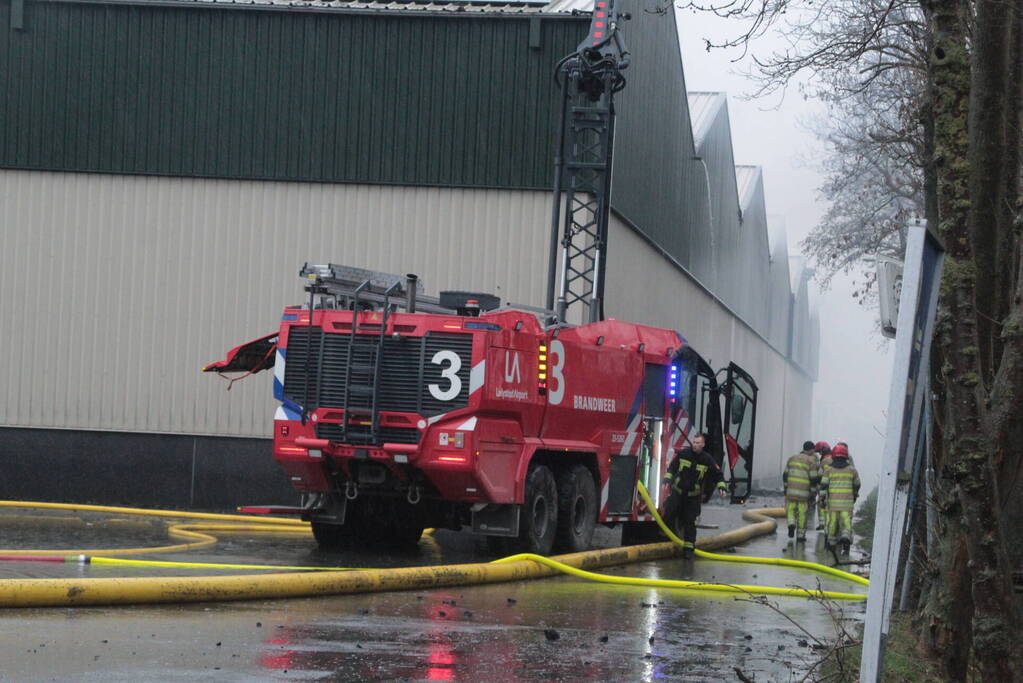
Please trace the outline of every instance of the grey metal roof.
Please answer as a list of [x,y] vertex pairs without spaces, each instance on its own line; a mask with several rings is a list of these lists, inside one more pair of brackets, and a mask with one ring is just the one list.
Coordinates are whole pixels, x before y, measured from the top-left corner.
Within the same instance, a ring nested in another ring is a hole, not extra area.
[[700,149],[711,127],[726,101],[725,93],[717,92],[688,92],[687,97],[689,108],[695,149]]
[[783,258],[787,264],[788,257],[787,244],[787,230],[782,220],[769,220],[767,223],[769,246],[772,262]]
[[556,13],[591,12],[594,4],[594,0],[553,0],[545,5],[545,12]]
[[521,15],[560,14],[570,14],[572,9],[562,10],[555,7],[558,3],[546,3],[541,0],[523,0],[516,2],[491,2],[476,0],[437,2],[418,0],[403,1],[399,0],[60,0],[67,2],[98,2],[102,4],[123,4],[141,6],[223,7],[245,9],[262,9],[371,12],[392,13],[396,12],[460,14],[465,15],[498,15],[517,14]]
[[737,188],[740,208],[745,212],[748,207],[754,191],[761,175],[761,168],[757,166],[736,165],[735,169]]

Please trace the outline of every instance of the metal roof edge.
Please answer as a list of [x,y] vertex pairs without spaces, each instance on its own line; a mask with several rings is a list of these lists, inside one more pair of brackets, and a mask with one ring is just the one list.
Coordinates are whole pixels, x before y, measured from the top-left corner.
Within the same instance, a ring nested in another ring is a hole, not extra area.
[[[510,7],[515,7],[514,3],[495,3],[484,5],[480,3],[420,3],[437,9],[415,9],[411,7],[398,8],[389,5],[412,5],[415,3],[381,3],[378,10],[369,5],[377,3],[365,2],[343,4],[343,0],[332,2],[304,2],[297,0],[278,2],[270,0],[56,0],[35,0],[41,2],[60,4],[149,7],[188,9],[192,8],[259,11],[272,11],[292,13],[315,13],[381,16],[416,17],[425,16],[452,18],[479,18],[569,20],[590,20],[579,13],[555,12],[545,12],[546,5],[522,4],[524,11],[505,11]],[[448,5],[452,9],[438,9],[443,5]]]

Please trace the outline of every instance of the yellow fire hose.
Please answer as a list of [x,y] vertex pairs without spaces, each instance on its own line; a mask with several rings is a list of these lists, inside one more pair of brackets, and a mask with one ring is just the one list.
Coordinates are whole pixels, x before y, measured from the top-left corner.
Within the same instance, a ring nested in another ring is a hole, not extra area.
[[[812,570],[869,587],[869,580],[863,577],[819,563],[781,558],[769,558],[733,555],[724,555],[697,549],[694,553],[699,557],[718,561],[744,563],[783,566]],[[683,542],[665,524],[656,509],[645,487],[641,482],[637,482],[638,489],[652,515],[662,531],[678,546],[683,546]],[[856,594],[846,594],[854,597],[841,599],[852,599],[865,600],[867,596]]]
[[[251,523],[257,518],[252,515],[238,515],[228,514],[162,510],[141,508],[79,504],[0,500],[0,508],[24,508],[58,510],[105,513],[154,517],[166,517],[180,519],[201,519],[221,521],[237,521]],[[266,516],[258,519],[260,524],[309,528],[309,523],[297,519]]]
[[209,547],[217,544],[217,537],[203,532],[212,531],[253,534],[262,533],[285,534],[309,534],[308,528],[287,526],[274,524],[182,524],[169,526],[166,533],[173,538],[192,539],[189,543],[150,547],[71,550],[65,549],[36,549],[26,550],[20,549],[0,550],[0,556],[43,556],[94,555],[123,556],[157,553],[172,553]]
[[101,557],[91,557],[82,555],[83,560],[93,565],[110,566],[155,567],[159,568],[236,569],[266,570],[307,571],[356,571],[352,568],[266,565],[231,564],[213,563],[183,562],[134,560],[126,560],[117,558]]
[[519,554],[496,560],[495,563],[517,562],[526,560],[539,563],[570,575],[597,582],[622,585],[715,592],[736,593],[755,595],[771,595],[808,598],[813,597],[823,597],[834,600],[865,600],[867,595],[830,591],[820,591],[794,587],[789,588],[732,584],[724,584],[685,580],[652,579],[646,578],[616,576],[591,572],[579,569],[547,557],[531,554]]
[[[0,607],[56,606],[221,601],[284,598],[417,589],[532,579],[564,573],[606,583],[715,592],[729,592],[806,597],[820,596],[832,599],[865,599],[864,595],[807,589],[733,585],[601,575],[589,569],[676,557],[680,543],[654,511],[655,520],[674,542],[584,552],[550,558],[532,555],[518,555],[488,563],[388,569],[364,569],[246,565],[218,565],[211,563],[153,563],[145,561],[90,557],[96,564],[144,564],[152,566],[185,566],[224,569],[264,569],[315,572],[232,576],[0,580]],[[308,524],[296,520],[271,518],[252,524],[252,517],[97,506],[0,501],[0,507],[29,507],[215,520],[250,522],[245,525],[172,525],[177,537],[198,539],[190,543],[154,548],[113,549],[102,553],[135,554],[176,551],[211,546],[217,539],[198,530],[308,533]],[[722,548],[776,530],[776,524],[766,516],[784,514],[779,508],[744,512],[743,519],[756,522],[743,528],[699,541],[700,548]],[[818,569],[824,565],[772,558],[744,558],[717,555],[700,550],[701,557]],[[80,551],[0,551],[0,555],[78,555]],[[866,579],[826,567],[832,575],[865,583]],[[654,509],[644,489],[640,488],[649,508]]]

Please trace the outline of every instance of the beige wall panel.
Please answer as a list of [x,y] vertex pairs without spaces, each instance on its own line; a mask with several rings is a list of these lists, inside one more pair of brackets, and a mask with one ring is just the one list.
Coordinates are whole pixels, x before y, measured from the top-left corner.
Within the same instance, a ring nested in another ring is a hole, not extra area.
[[303,261],[336,262],[400,273],[418,272],[430,293],[453,288],[489,291],[516,302],[539,303],[545,293],[548,193],[236,181],[0,171],[0,308],[6,351],[1,361],[6,380],[0,390],[0,425],[255,436],[268,436],[274,407],[268,374],[237,382],[229,394],[220,378],[200,373],[201,365],[220,358],[226,349],[277,328],[282,306],[304,300],[297,272]]
[[[275,405],[266,373],[237,383],[229,393],[224,381],[199,369],[235,345],[276,329],[283,306],[304,300],[297,272],[303,261],[343,263],[396,273],[417,272],[431,295],[445,288],[490,291],[516,303],[541,304],[546,293],[549,193],[218,180],[0,171],[0,327],[6,350],[0,358],[0,425],[246,436],[268,436]],[[717,367],[733,358],[753,374],[762,390],[756,438],[760,455],[755,477],[771,477],[810,410],[809,381],[709,294],[616,219],[611,228],[606,309],[608,316],[677,329]]]

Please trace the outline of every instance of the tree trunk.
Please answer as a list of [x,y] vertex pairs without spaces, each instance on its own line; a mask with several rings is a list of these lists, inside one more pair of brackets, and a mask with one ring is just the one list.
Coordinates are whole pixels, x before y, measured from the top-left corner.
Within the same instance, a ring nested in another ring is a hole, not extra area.
[[[964,21],[966,5],[959,0],[933,0],[926,5],[933,35],[930,65],[935,123],[935,167],[938,178],[938,230],[946,242],[947,254],[940,299],[942,313],[935,340],[942,363],[944,402],[941,475],[956,502],[945,500],[949,530],[960,529],[944,552],[937,592],[957,604],[935,600],[932,648],[946,647],[943,658],[947,676],[960,681],[965,675],[960,644],[948,632],[970,622],[974,657],[985,681],[1011,681],[1023,676],[1018,649],[1013,647],[1017,618],[1009,564],[1001,532],[995,462],[1003,446],[991,431],[987,413],[990,406],[987,388],[1003,379],[995,354],[1005,337],[995,342],[991,315],[1000,297],[989,293],[993,287],[1010,285],[998,276],[999,223],[1004,215],[1008,112],[1005,108],[1011,74],[1009,40],[1015,20],[1012,5],[1001,0],[975,0],[976,24],[972,42],[973,55],[968,52]],[[964,584],[969,585],[972,622],[966,620]]]
[[[968,228],[976,266],[973,287],[957,287],[957,305],[963,316],[958,322],[960,344],[976,343],[981,352],[970,355],[960,346],[956,372],[967,380],[961,389],[953,392],[960,404],[960,472],[959,495],[966,521],[974,606],[973,645],[977,663],[985,681],[1011,681],[1023,679],[1023,661],[1016,643],[1018,617],[1011,580],[1012,571],[1002,536],[997,466],[1007,454],[992,428],[987,409],[1003,407],[992,403],[984,387],[1000,381],[1019,359],[1015,352],[1023,352],[1011,335],[999,337],[995,317],[1005,319],[1015,277],[1002,264],[1012,259],[1013,249],[1004,250],[1013,217],[1012,204],[1005,192],[1015,186],[1006,181],[1018,175],[1018,168],[1008,169],[1007,163],[1018,164],[1018,150],[1006,147],[1019,141],[1015,129],[1017,113],[1008,109],[1017,101],[1012,92],[1016,65],[1009,62],[1017,53],[1010,41],[1016,36],[1016,4],[1000,0],[975,0],[976,22],[973,45],[970,102],[969,150],[970,170]],[[1018,443],[1009,457],[1018,459]],[[973,377],[979,378],[971,389],[968,385]],[[978,314],[970,315],[971,302]]]
[[932,657],[939,662],[947,680],[962,681],[966,679],[970,659],[971,629],[973,610],[969,578],[968,554],[962,529],[954,514],[943,527],[944,532],[941,536],[939,558],[942,564],[935,569],[930,586],[930,590],[921,612],[921,633]]

